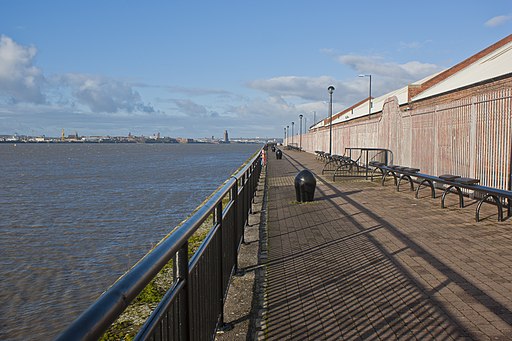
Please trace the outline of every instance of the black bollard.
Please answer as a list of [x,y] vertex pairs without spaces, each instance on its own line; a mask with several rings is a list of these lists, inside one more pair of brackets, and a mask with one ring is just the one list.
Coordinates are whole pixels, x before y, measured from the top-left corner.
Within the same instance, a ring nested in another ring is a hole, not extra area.
[[275,152],[276,151],[276,147],[274,146],[272,146],[272,152]]
[[282,151],[278,149],[277,149],[276,153],[274,154],[276,154],[276,158],[278,159],[282,159]]
[[296,192],[296,198],[297,202],[305,202],[314,200],[314,194],[316,186],[316,180],[313,174],[308,170],[303,170],[296,175],[294,183]]

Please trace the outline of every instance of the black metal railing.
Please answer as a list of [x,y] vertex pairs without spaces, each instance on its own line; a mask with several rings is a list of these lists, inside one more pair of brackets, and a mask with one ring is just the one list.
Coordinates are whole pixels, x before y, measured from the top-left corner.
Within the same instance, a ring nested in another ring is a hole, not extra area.
[[345,152],[343,156],[335,155],[328,155],[326,158],[326,163],[323,168],[322,173],[323,174],[332,172],[334,181],[338,177],[365,177],[367,180],[371,175],[373,168],[368,165],[372,161],[377,161],[386,164],[392,164],[393,160],[393,152],[387,149],[377,148],[345,148]]
[[[232,177],[188,219],[144,257],[115,283],[92,305],[59,336],[56,340],[96,340],[101,337],[145,287],[169,261],[173,260],[174,274],[173,284],[134,338],[137,340],[211,340],[218,328],[224,325],[223,305],[228,289],[231,275],[237,270],[237,255],[243,241],[244,229],[247,223],[261,171],[261,149],[243,168]],[[197,251],[189,258],[189,240],[202,225],[209,222],[213,216],[210,229]]]

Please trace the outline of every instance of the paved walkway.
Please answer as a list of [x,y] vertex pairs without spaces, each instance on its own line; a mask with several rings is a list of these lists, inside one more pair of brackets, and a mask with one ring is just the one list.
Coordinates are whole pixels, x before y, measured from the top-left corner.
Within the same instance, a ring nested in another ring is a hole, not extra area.
[[[512,340],[512,220],[496,223],[496,207],[486,204],[481,216],[488,218],[476,224],[474,218],[475,203],[463,209],[457,208],[457,195],[447,197],[448,209],[441,209],[439,199],[431,199],[427,188],[419,194],[423,197],[417,200],[405,185],[399,194],[391,184],[385,186],[365,180],[337,180],[334,184],[328,176],[321,176],[322,163],[306,152],[286,151],[283,159],[278,161],[270,151],[267,172],[268,199],[267,220],[267,253],[263,323],[259,338],[270,340],[342,340],[347,339],[382,340],[472,340]],[[313,203],[296,204],[293,183],[295,175],[306,167],[317,175],[317,189]]]

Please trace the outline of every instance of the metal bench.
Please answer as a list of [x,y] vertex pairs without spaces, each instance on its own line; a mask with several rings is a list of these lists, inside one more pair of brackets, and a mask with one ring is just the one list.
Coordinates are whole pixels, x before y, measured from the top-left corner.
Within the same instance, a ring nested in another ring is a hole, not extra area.
[[441,207],[445,209],[445,199],[447,194],[455,190],[458,195],[460,208],[464,208],[464,197],[462,189],[466,189],[481,193],[482,197],[478,202],[475,214],[475,220],[480,222],[480,211],[482,204],[491,198],[498,208],[498,221],[504,221],[503,210],[504,203],[506,199],[507,218],[511,216],[512,200],[512,191],[505,190],[479,185],[480,179],[462,177],[457,175],[445,174],[439,176],[435,176],[419,173],[420,169],[393,165],[387,165],[377,162],[370,162],[370,166],[375,167],[371,180],[378,169],[381,173],[382,178],[381,183],[384,186],[387,175],[391,174],[394,178],[394,183],[398,192],[402,178],[409,181],[411,190],[414,190],[414,177],[418,183],[415,193],[415,198],[419,198],[419,190],[424,185],[428,185],[431,190],[432,199],[436,197],[435,188],[435,184],[438,183],[445,185],[441,200]]

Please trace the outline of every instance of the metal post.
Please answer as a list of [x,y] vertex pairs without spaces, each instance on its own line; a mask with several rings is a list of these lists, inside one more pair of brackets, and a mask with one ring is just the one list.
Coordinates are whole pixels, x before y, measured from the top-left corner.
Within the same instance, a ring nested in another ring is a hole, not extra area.
[[294,122],[291,123],[292,129],[292,134],[291,132],[292,140],[292,146],[293,148],[294,140]]
[[369,97],[368,95],[369,106],[368,113],[369,119],[371,118],[372,100],[371,92],[372,76],[371,74],[362,74],[358,76],[361,77],[369,77]]
[[372,102],[371,89],[372,80],[372,76],[370,73],[369,78],[369,120],[371,117]]
[[329,125],[330,129],[329,130],[329,154],[332,155],[332,95],[334,90],[336,89],[332,85],[328,87],[329,97],[329,118],[330,116]]
[[220,275],[219,285],[220,287],[219,298],[218,296],[220,307],[220,319],[219,324],[217,330],[225,332],[233,329],[233,323],[226,323],[224,319],[224,277],[223,264],[224,256],[223,258],[224,249],[225,245],[223,240],[222,211],[222,199],[217,205],[215,211],[215,222],[218,227],[219,239],[220,241],[218,257],[219,257],[219,266],[218,271]]
[[300,134],[299,137],[299,150],[302,150],[302,120],[303,116],[301,113],[299,116],[300,121],[299,134]]
[[284,145],[284,141],[286,140],[286,126],[284,129],[284,136],[283,143]]
[[235,233],[235,245],[231,247],[233,247],[235,263],[235,272],[237,271],[238,267],[238,259],[237,254],[238,244],[241,238],[239,222],[238,211],[239,207],[238,188],[238,179],[235,178],[236,180],[231,190],[231,198],[233,202],[234,217]]
[[190,315],[190,296],[188,292],[190,287],[189,282],[188,257],[188,242],[186,242],[179,250],[177,254],[177,263],[178,261],[177,273],[179,280],[185,282],[182,293],[182,301],[179,305],[180,312],[179,313],[180,335],[180,339],[184,340],[188,340],[191,334]]
[[[287,138],[289,138],[289,126],[287,126]],[[288,139],[286,142],[286,147],[288,144]]]

